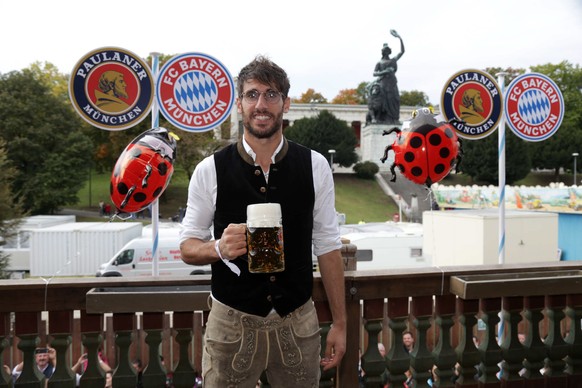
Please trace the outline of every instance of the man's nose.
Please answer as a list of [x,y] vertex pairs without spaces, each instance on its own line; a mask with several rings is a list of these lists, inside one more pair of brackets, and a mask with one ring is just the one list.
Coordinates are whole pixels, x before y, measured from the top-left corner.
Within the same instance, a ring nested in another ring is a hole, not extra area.
[[257,101],[255,105],[256,106],[266,107],[268,105],[266,100],[265,95],[264,93],[260,93]]

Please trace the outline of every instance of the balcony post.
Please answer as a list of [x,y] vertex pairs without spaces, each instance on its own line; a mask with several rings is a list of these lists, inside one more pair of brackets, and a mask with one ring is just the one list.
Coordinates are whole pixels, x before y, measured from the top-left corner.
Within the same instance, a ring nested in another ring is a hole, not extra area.
[[435,323],[438,333],[438,338],[435,338],[436,344],[433,350],[433,355],[437,368],[436,373],[439,379],[439,388],[455,386],[451,380],[454,373],[454,368],[457,361],[457,356],[451,345],[451,329],[454,324],[453,318],[455,311],[455,303],[456,299],[455,295],[439,295],[435,297]]
[[459,362],[461,367],[461,375],[455,385],[464,387],[477,388],[477,383],[475,376],[477,373],[476,367],[480,361],[480,355],[478,350],[475,345],[473,332],[473,328],[477,322],[477,315],[479,308],[479,301],[476,299],[465,300],[458,297],[457,302],[457,315],[459,323],[461,327],[461,336],[458,345],[455,350]]
[[498,335],[496,325],[500,322],[499,315],[501,308],[501,298],[485,298],[480,300],[482,319],[487,328],[485,337],[479,347],[481,358],[480,369],[482,373],[479,379],[480,382],[492,387],[499,387],[500,383],[497,375],[499,371],[499,365],[502,360],[500,348],[498,342]]
[[527,379],[528,387],[535,388],[545,388],[544,376],[539,372],[544,366],[544,361],[546,357],[547,350],[541,339],[539,327],[540,323],[543,320],[544,296],[531,296],[524,299],[524,305],[525,309],[524,316],[528,323],[529,331],[526,335],[525,345],[527,349],[524,362],[525,371],[524,376]]
[[570,374],[570,380],[575,381],[582,381],[582,343],[581,328],[580,324],[582,319],[582,295],[567,295],[567,308],[566,313],[570,320],[571,324],[570,329],[566,338],[566,342],[570,345],[570,352],[566,359],[568,373]]
[[522,344],[519,338],[518,327],[521,320],[521,312],[523,308],[523,297],[502,297],[502,315],[504,323],[509,329],[507,335],[503,335],[500,346],[503,360],[504,360],[502,373],[503,379],[507,381],[506,384],[507,388],[513,388],[524,387],[525,380],[519,374],[523,367],[523,361],[525,358],[527,344]]
[[194,325],[194,312],[175,312],[173,318],[173,325],[176,332],[175,340],[179,345],[179,361],[173,373],[173,383],[175,388],[191,388],[196,377],[195,371],[189,359],[189,348],[193,338],[192,328]]
[[87,368],[82,374],[80,381],[80,388],[99,388],[105,386],[105,373],[100,365],[98,352],[103,342],[103,318],[102,314],[87,314],[85,310],[81,310],[81,319],[82,341],[87,353]]
[[382,385],[382,375],[386,369],[386,361],[379,352],[378,345],[379,334],[382,329],[383,313],[384,299],[374,299],[372,300],[364,300],[363,307],[364,328],[368,334],[368,344],[366,349],[362,356],[361,366],[365,373],[366,379],[366,387],[377,387]]
[[71,338],[70,334],[72,330],[73,311],[53,311],[49,312],[50,331],[53,338],[51,345],[56,351],[56,365],[55,370],[48,382],[48,388],[54,387],[59,388],[63,387],[76,388],[76,376],[69,366],[66,355],[71,343]]
[[113,327],[115,334],[115,343],[118,349],[117,356],[117,366],[114,371],[113,380],[113,387],[136,386],[137,377],[136,372],[132,365],[130,358],[130,349],[132,342],[132,335],[134,324],[136,317],[134,313],[115,313],[113,316]]
[[4,370],[4,350],[10,346],[10,339],[9,335],[10,325],[10,313],[0,312],[0,362],[2,367],[0,370],[0,388],[8,387],[12,380],[11,375]]
[[548,351],[548,357],[546,361],[546,375],[551,378],[552,386],[566,386],[567,382],[567,378],[565,371],[566,364],[564,359],[568,354],[569,350],[569,346],[564,340],[561,330],[561,323],[565,316],[564,309],[566,305],[566,295],[547,295],[545,299],[546,303],[546,313],[549,319],[549,327],[548,334],[544,343]]
[[[315,305],[320,326],[321,344],[321,358],[324,358],[326,340],[329,332],[332,319],[331,311],[327,302],[317,302],[316,300]],[[327,371],[321,371],[320,383],[320,387],[333,387],[334,384],[333,381],[336,377],[337,373],[337,368],[333,368]],[[262,377],[260,381],[264,382]],[[266,376],[261,376],[265,377],[266,380]]]
[[411,364],[413,376],[417,387],[428,387],[427,379],[430,375],[429,371],[433,366],[435,361],[433,355],[427,348],[427,332],[431,325],[430,321],[433,315],[433,297],[432,296],[421,296],[412,298],[411,306],[411,310],[413,318],[412,323],[416,330],[417,334],[414,347],[410,354],[411,358]]
[[388,366],[391,382],[393,386],[398,387],[402,386],[406,379],[405,372],[409,370],[410,366],[410,355],[405,351],[402,339],[403,332],[407,330],[407,321],[409,317],[408,297],[398,297],[394,298],[388,298],[388,302],[387,315],[389,319],[389,326],[392,332],[393,342],[392,347],[387,351],[388,361]]
[[16,387],[29,388],[36,387],[43,388],[45,385],[45,377],[36,366],[35,355],[35,348],[39,345],[40,341],[38,334],[39,330],[40,312],[17,312],[15,318],[15,334],[20,340],[17,346],[23,353],[23,361],[22,372],[14,385]]
[[162,312],[156,312],[152,313],[143,313],[143,320],[144,330],[147,334],[145,341],[149,349],[149,361],[143,373],[143,384],[144,388],[157,388],[165,386],[166,378],[166,372],[161,363],[159,351],[159,346],[162,341],[162,332],[164,313]]

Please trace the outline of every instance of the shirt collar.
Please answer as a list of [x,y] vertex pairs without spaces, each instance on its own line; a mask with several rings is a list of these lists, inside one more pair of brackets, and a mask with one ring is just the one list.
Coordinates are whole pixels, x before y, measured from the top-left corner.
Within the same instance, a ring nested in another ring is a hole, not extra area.
[[[242,141],[242,143],[246,153],[256,162],[256,154],[252,149],[248,143],[247,143],[245,138],[243,134]],[[284,141],[284,137],[281,137],[281,140],[278,146],[271,157],[271,161],[274,165],[276,155],[280,152],[283,147]]]

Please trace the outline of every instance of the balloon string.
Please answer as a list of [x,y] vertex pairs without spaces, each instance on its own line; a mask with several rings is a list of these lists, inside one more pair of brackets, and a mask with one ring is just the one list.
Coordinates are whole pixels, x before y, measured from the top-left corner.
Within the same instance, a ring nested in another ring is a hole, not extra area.
[[[430,209],[431,214],[432,234],[433,245],[432,259],[433,263],[436,256],[435,252],[436,248],[436,242],[435,244],[436,239],[435,235],[434,214],[435,207],[433,204],[437,203],[434,193],[431,187],[427,187],[428,193],[426,199],[431,204]],[[444,270],[437,265],[432,265],[441,271],[441,288],[440,295],[442,296],[444,293],[445,278],[445,274]]]

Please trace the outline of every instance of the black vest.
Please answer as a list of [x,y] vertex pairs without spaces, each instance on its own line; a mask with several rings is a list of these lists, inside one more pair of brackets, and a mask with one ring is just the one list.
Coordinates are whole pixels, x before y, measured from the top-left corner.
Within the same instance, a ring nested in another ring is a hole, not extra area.
[[311,158],[311,150],[285,139],[283,147],[276,157],[275,164],[270,165],[269,180],[268,184],[260,167],[254,165],[252,159],[245,151],[241,141],[226,147],[214,155],[217,177],[217,190],[216,209],[214,217],[214,236],[218,240],[229,223],[246,223],[246,205],[258,203],[280,203],[282,210],[285,268],[283,272],[268,274],[249,273],[246,254],[232,261],[242,270],[239,277],[220,261],[212,264],[212,295],[223,303],[238,310],[255,315],[266,316],[274,307],[279,315],[284,316],[302,305],[311,297],[313,285],[312,246],[313,212],[315,199]]

